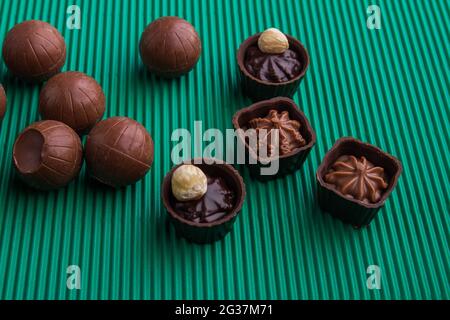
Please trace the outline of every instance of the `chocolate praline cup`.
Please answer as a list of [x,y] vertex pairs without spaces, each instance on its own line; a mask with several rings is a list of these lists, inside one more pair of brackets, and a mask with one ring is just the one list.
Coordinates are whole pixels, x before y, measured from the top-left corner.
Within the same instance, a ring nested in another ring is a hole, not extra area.
[[257,44],[261,32],[246,39],[240,46],[237,53],[237,61],[244,93],[254,101],[258,101],[281,96],[292,98],[298,88],[300,83],[305,75],[310,63],[310,58],[307,50],[300,41],[289,35],[286,35],[289,43],[289,49],[293,50],[299,54],[302,64],[302,69],[298,76],[286,82],[278,83],[261,80],[249,73],[245,65],[245,59],[248,48]]
[[[326,154],[316,173],[316,177],[318,186],[318,198],[319,204],[322,210],[327,212],[346,223],[350,224],[357,228],[369,225],[385,202],[397,184],[400,175],[402,171],[402,164],[398,159],[374,146],[351,137],[344,137],[337,140],[333,146]],[[383,168],[386,175],[388,186],[382,195],[379,201],[372,203],[355,199],[342,193],[332,184],[326,182],[324,178],[329,169],[338,158],[344,155],[352,155],[358,157],[364,156],[369,161],[375,165]]]
[[[261,101],[253,104],[236,112],[232,120],[235,130],[242,129],[238,131],[238,136],[239,142],[244,144],[246,155],[246,165],[249,169],[252,177],[261,181],[267,181],[282,177],[291,174],[300,169],[316,142],[316,134],[305,115],[298,107],[294,101],[288,98],[282,97],[278,97],[272,99]],[[300,129],[300,133],[307,143],[303,147],[298,148],[287,154],[279,156],[279,169],[277,173],[273,175],[264,175],[261,171],[264,167],[268,167],[272,164],[261,160],[257,155],[255,151],[250,147],[243,134],[249,127],[249,121],[256,118],[262,118],[267,116],[270,110],[276,110],[277,112],[288,111],[290,119],[298,121],[301,125]],[[251,158],[253,163],[249,162]]]
[[232,210],[221,219],[207,223],[199,223],[188,220],[181,216],[175,209],[173,205],[175,200],[172,192],[171,181],[173,173],[181,164],[177,165],[168,172],[163,181],[161,194],[163,203],[167,211],[170,222],[172,223],[178,235],[191,242],[202,244],[212,243],[225,237],[230,232],[237,217],[241,210],[245,197],[246,192],[243,180],[239,173],[230,165],[224,162],[215,159],[203,160],[201,164],[196,164],[200,159],[183,162],[183,164],[192,164],[200,168],[207,176],[216,177],[221,177],[234,192],[236,196],[235,200],[235,204]]

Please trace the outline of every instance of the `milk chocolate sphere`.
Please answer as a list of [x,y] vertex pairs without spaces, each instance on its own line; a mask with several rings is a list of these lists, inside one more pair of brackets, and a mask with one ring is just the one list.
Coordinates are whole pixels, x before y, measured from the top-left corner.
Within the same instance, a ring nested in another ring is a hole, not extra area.
[[5,114],[6,110],[6,95],[3,87],[0,83],[0,121],[2,120]]
[[21,132],[15,142],[13,149],[13,162],[16,169],[23,180],[32,187],[45,190],[59,188],[66,185],[79,173],[82,162],[82,146],[79,136],[69,127],[63,123],[56,121],[48,120],[44,120],[31,125]]
[[144,64],[148,67],[149,71],[163,77],[177,77],[190,71],[195,65],[200,57],[201,49],[201,42],[199,37],[193,26],[185,20],[177,17],[163,17],[154,21],[145,28],[140,40],[140,54]]
[[85,133],[91,129],[103,116],[105,109],[105,96],[101,87],[92,77],[80,72],[65,72],[53,76],[44,86],[40,94],[39,101],[39,111],[43,119],[60,121],[66,124],[75,130],[79,134]]
[[118,187],[128,185],[136,182],[144,176],[150,168],[153,161],[154,147],[152,138],[145,128],[139,123],[132,119],[125,117],[112,117],[97,123],[88,135],[85,150],[85,154],[87,166],[90,173],[94,178],[103,183],[114,187]]
[[49,78],[60,71],[65,62],[66,56],[66,45],[63,38],[56,28],[45,22],[37,20],[29,20],[16,25],[8,32],[3,44],[3,58],[9,70],[16,76],[26,81],[35,82],[40,82]]

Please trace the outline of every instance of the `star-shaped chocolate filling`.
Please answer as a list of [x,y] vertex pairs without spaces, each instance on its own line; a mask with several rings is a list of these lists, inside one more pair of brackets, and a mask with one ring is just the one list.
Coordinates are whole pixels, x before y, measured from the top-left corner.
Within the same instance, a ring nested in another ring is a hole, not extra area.
[[275,110],[270,110],[268,115],[263,118],[257,118],[250,120],[249,125],[257,131],[258,137],[258,152],[263,148],[267,148],[267,156],[269,157],[275,154],[275,149],[277,145],[272,144],[272,139],[271,135],[274,134],[275,128],[278,132],[278,145],[279,155],[285,155],[290,153],[306,144],[305,140],[300,133],[300,129],[301,125],[298,121],[290,119],[288,111],[283,111],[279,113]]
[[359,158],[351,155],[345,155],[338,158],[331,167],[325,177],[325,181],[336,186],[337,190],[346,196],[351,196],[356,199],[362,201],[366,201],[371,203],[375,203],[380,200],[383,192],[388,186],[383,168],[374,165],[363,156]]

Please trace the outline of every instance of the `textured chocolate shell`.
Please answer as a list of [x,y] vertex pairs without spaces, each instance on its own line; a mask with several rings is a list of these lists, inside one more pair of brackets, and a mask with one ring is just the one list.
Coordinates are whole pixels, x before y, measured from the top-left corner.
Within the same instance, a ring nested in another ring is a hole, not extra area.
[[141,37],[139,46],[140,48],[140,54],[144,64],[148,67],[149,71],[163,77],[176,77],[184,74],[190,71],[196,65],[201,53],[201,42],[198,34],[190,23],[183,19],[176,17],[163,17],[154,21],[146,27]]
[[44,81],[60,71],[65,62],[66,56],[66,45],[64,39],[57,29],[45,22],[37,20],[29,20],[16,25],[8,32],[3,44],[3,58],[8,68],[14,75],[27,81],[36,82]]
[[3,87],[0,83],[0,121],[2,120],[5,114],[6,110],[6,103],[7,101],[5,92]]
[[13,162],[17,171],[23,180],[29,185],[36,188],[45,190],[59,188],[66,185],[79,173],[82,162],[82,146],[79,136],[69,127],[63,123],[56,121],[48,120],[44,120],[31,125],[21,132],[15,142],[13,150]]
[[105,96],[101,87],[92,77],[80,72],[65,72],[53,76],[44,86],[40,94],[39,101],[39,111],[43,119],[62,121],[80,134],[84,133],[91,129],[103,116],[105,109]]
[[114,187],[118,187],[128,185],[134,183],[143,178],[150,168],[153,162],[154,148],[153,140],[145,128],[139,123],[132,119],[125,117],[112,117],[97,123],[88,135],[87,139],[85,152],[86,162],[90,173],[94,178],[103,183]]

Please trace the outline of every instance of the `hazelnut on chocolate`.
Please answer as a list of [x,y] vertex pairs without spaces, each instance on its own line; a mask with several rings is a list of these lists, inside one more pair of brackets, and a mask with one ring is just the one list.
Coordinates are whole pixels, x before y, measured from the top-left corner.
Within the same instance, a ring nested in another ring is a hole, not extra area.
[[259,37],[258,42],[258,46],[261,51],[265,53],[274,54],[280,54],[286,51],[289,47],[289,42],[286,36],[279,30],[275,28],[269,28],[262,33]]
[[161,190],[163,203],[168,212],[170,220],[173,224],[177,233],[188,240],[198,243],[209,243],[221,239],[230,231],[243,204],[245,196],[245,187],[242,177],[232,166],[216,159],[197,159],[188,161],[175,167],[165,176]]
[[207,178],[201,169],[193,165],[187,164],[179,167],[173,173],[171,182],[172,190],[174,196],[177,200],[181,201],[185,201],[196,200],[202,197],[206,193],[207,189]]

